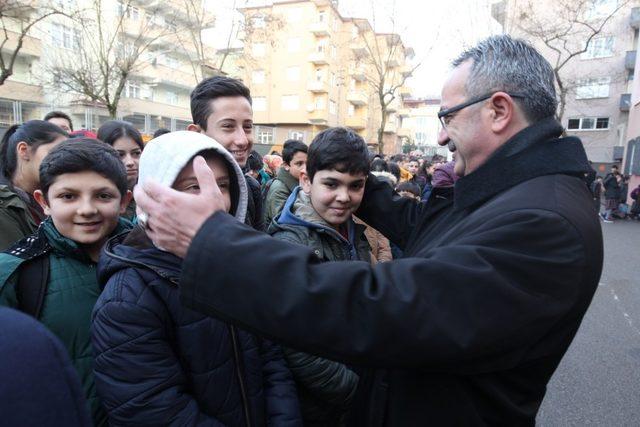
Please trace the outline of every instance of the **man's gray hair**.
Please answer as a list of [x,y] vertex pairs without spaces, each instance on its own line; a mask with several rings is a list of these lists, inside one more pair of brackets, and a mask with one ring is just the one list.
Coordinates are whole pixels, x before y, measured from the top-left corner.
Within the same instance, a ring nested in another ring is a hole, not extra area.
[[531,124],[544,118],[555,115],[557,107],[557,102],[553,69],[547,60],[542,57],[539,52],[523,40],[514,39],[507,35],[491,36],[482,41],[476,46],[464,52],[451,63],[456,67],[469,60],[473,62],[471,71],[465,86],[467,96],[471,98],[495,91],[523,94],[526,98],[515,98],[521,107],[526,118]]

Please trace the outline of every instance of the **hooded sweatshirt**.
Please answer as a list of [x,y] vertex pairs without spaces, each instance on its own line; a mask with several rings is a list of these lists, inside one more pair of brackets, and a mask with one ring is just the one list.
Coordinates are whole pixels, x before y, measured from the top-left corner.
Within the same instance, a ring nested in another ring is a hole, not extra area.
[[[179,298],[181,259],[154,246],[142,227],[137,227],[127,236],[121,236],[108,242],[101,256],[98,267],[99,282],[104,290],[95,307],[93,314],[92,338],[95,354],[94,368],[98,393],[102,397],[110,422],[115,425],[200,425],[207,426],[230,425],[300,425],[298,401],[293,380],[284,360],[280,348],[267,341],[217,320],[183,307]],[[194,132],[174,132],[152,140],[143,152],[140,163],[140,182],[152,179],[168,187],[193,157],[205,150],[215,150],[224,158],[231,176],[232,213],[238,221],[244,221],[247,203],[247,189],[242,172],[229,153],[212,139]]]

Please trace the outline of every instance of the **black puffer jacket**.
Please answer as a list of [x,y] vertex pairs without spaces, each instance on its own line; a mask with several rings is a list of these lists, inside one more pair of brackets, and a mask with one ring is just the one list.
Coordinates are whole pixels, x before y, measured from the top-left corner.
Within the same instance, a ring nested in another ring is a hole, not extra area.
[[265,425],[294,426],[301,425],[295,386],[279,347],[220,321],[209,318],[182,306],[178,298],[178,291],[181,260],[152,246],[142,229],[137,228],[124,240],[122,235],[110,241],[102,254],[98,269],[100,282],[105,288],[94,309],[92,335],[94,348],[96,385],[108,414],[111,425],[194,425],[261,426]]

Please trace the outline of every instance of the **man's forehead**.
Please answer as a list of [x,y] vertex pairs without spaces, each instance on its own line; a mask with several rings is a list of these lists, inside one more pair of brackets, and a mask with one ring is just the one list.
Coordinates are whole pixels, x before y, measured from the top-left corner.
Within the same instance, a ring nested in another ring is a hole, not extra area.
[[446,109],[458,104],[464,99],[467,80],[471,70],[472,65],[472,61],[465,61],[465,62],[452,70],[443,86],[441,99],[442,109]]

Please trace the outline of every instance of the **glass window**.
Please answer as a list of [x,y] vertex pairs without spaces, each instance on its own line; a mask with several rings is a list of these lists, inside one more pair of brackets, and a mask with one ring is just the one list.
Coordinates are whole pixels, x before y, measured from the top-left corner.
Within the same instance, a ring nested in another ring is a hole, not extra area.
[[167,91],[166,93],[166,97],[167,103],[173,105],[177,105],[179,101],[179,98],[177,93],[172,91]]
[[257,135],[258,143],[261,144],[265,144],[269,145],[273,143],[273,134],[271,130],[260,130]]
[[614,36],[609,36],[607,37],[597,37],[592,39],[589,43],[585,52],[581,54],[582,59],[587,59],[607,57],[613,55]]
[[326,11],[323,10],[318,12],[318,22],[323,23],[321,22],[325,22],[326,18]]
[[350,103],[348,107],[348,115],[349,117],[353,117],[355,114],[355,109],[354,105]]
[[125,85],[124,92],[125,92],[124,96],[128,98],[140,98],[140,95],[141,87],[139,82],[131,81],[128,80]]
[[593,118],[582,118],[581,127],[581,129],[593,129],[595,126],[595,119]]
[[315,99],[315,109],[318,110],[325,110],[325,100],[324,96],[317,96]]
[[298,95],[283,95],[282,98],[281,106],[283,111],[294,111],[299,109],[299,99]]
[[584,117],[582,118],[572,118],[568,120],[567,130],[605,130],[609,129],[609,117]]
[[288,82],[289,81],[299,81],[300,77],[300,67],[298,66],[292,66],[287,68],[286,73]]
[[596,123],[596,129],[608,129],[609,127],[609,118],[597,118]]
[[604,78],[583,80],[577,82],[576,93],[576,99],[608,98],[609,92],[611,77],[606,77]]
[[334,115],[337,114],[337,105],[335,101],[331,100],[329,102],[329,113]]
[[266,111],[267,108],[266,97],[253,97],[252,99],[253,103],[252,108],[253,106],[253,111]]
[[593,0],[587,3],[588,4],[587,9],[585,12],[585,18],[588,20],[602,18],[612,14],[615,10],[618,5],[618,0]]
[[290,131],[289,134],[289,139],[291,139],[299,141],[303,141],[304,137],[304,132],[296,131]]

